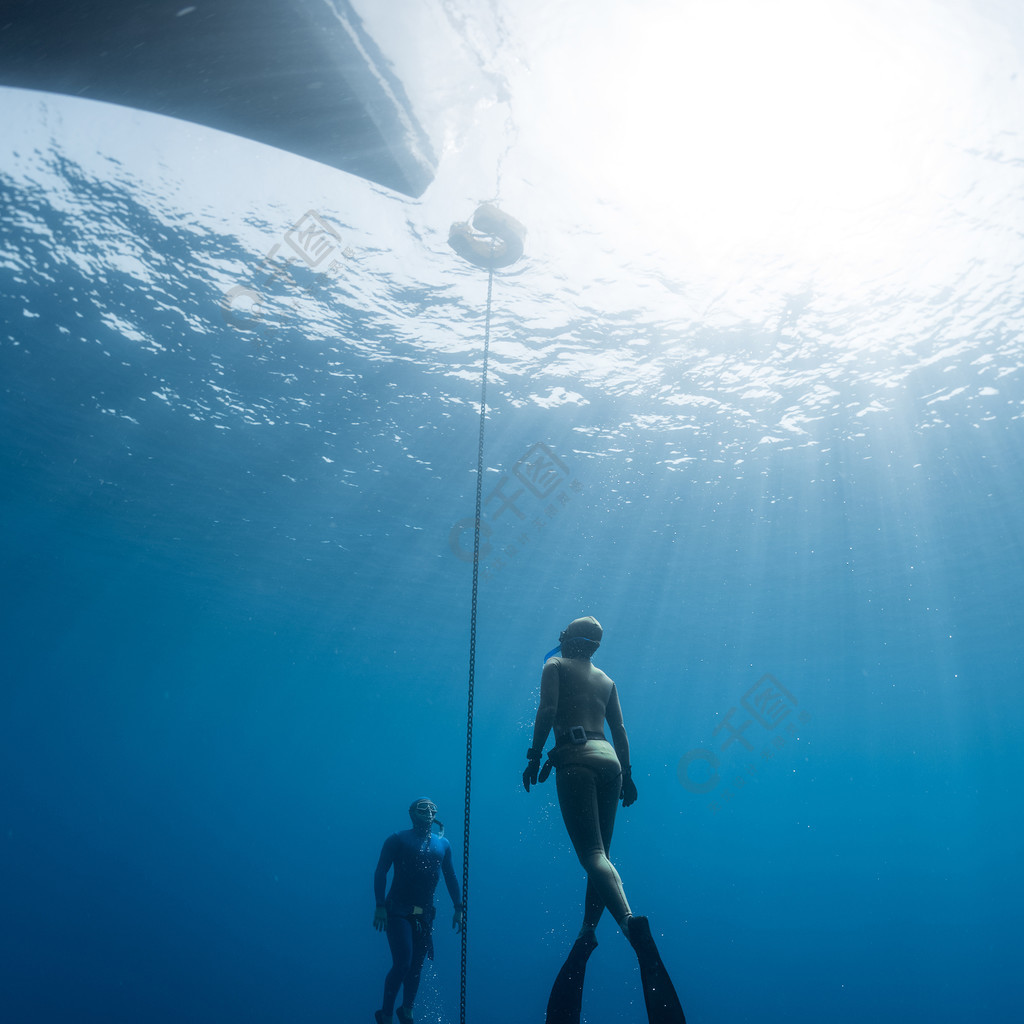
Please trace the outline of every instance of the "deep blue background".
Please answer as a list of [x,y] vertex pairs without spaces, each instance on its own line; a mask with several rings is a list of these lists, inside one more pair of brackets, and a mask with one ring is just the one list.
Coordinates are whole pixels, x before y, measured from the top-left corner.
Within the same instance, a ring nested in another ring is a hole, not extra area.
[[[405,824],[408,801],[425,793],[437,801],[461,870],[470,568],[450,550],[449,529],[472,511],[477,357],[382,361],[361,343],[402,346],[339,301],[338,379],[325,376],[301,329],[266,342],[226,328],[188,228],[163,225],[133,193],[53,158],[77,210],[5,174],[0,360],[4,613],[0,621],[0,1006],[10,1022],[371,1021],[387,962],[384,940],[372,931],[372,873],[383,838]],[[833,415],[827,446],[751,445],[737,469],[705,457],[670,472],[655,445],[612,436],[632,398],[589,387],[587,408],[516,405],[514,378],[494,390],[485,494],[538,441],[563,456],[570,473],[553,514],[527,495],[527,539],[500,565],[489,555],[481,585],[477,666],[468,1017],[493,1024],[541,1020],[550,983],[578,925],[584,881],[563,832],[551,784],[526,796],[519,783],[544,655],[569,618],[592,612],[606,627],[598,662],[619,682],[641,799],[621,816],[613,853],[635,910],[649,915],[692,1022],[1009,1020],[1022,919],[1018,637],[1024,569],[1018,510],[1023,487],[1020,369],[1000,382],[1004,412],[980,418],[965,404],[940,425],[920,423],[915,398],[933,393],[938,370],[922,368],[903,382],[909,405],[855,424]],[[800,727],[766,760],[767,733],[749,758],[725,750],[719,791],[701,797],[679,783],[678,762],[689,750],[715,748],[715,728],[767,672],[796,697]],[[606,920],[592,964],[585,1019],[609,1024],[644,1019],[637,972],[626,944]],[[458,1019],[458,938],[442,927],[418,1008],[421,1021]],[[119,249],[120,230],[144,243],[152,280],[143,287],[111,259],[99,282],[68,255]],[[703,453],[734,442],[728,423],[708,423],[694,444]],[[252,259],[227,236],[204,239],[225,262]],[[512,308],[495,335],[534,343]],[[399,295],[402,326],[431,296]],[[103,317],[125,316],[154,348]],[[228,389],[241,412],[220,404],[211,383]],[[495,541],[508,542],[507,520],[494,521]]]

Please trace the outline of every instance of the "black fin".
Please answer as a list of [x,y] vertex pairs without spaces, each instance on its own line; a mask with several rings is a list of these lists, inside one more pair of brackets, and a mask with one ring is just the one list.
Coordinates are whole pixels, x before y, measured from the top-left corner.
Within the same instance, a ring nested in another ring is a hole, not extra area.
[[675,989],[656,947],[647,917],[634,917],[629,918],[629,940],[637,954],[649,1024],[685,1024],[685,1017]]
[[547,1006],[546,1024],[579,1024],[581,1011],[583,986],[587,961],[598,944],[592,930],[587,930],[573,945],[554,983]]

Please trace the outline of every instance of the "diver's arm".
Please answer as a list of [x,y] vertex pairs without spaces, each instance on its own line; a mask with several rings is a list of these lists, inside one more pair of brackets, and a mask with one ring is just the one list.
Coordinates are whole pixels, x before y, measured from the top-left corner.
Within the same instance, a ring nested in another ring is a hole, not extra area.
[[545,780],[550,771],[550,765],[541,771],[541,761],[544,745],[555,721],[559,696],[559,671],[557,662],[553,660],[545,664],[542,673],[540,701],[535,721],[532,746],[527,751],[527,766],[522,775],[524,787],[528,793],[530,786]]
[[453,903],[453,913],[452,928],[460,932],[464,924],[464,909],[461,901],[459,884],[455,874],[450,844],[446,844],[446,848],[442,863],[442,870],[449,893]]
[[385,930],[387,926],[387,911],[385,905],[385,892],[387,875],[394,862],[395,844],[397,837],[393,835],[384,842],[374,875],[373,885],[376,906],[374,916],[373,925],[376,930],[381,931]]
[[545,664],[542,673],[540,700],[535,722],[532,745],[532,749],[540,753],[554,724],[559,700],[559,675],[557,661],[553,659]]
[[613,682],[610,696],[606,706],[605,715],[611,734],[614,747],[621,766],[625,770],[630,764],[630,749],[616,687]]
[[461,909],[460,887],[454,870],[453,859],[450,844],[447,845],[442,861],[442,871],[449,894],[456,910]]
[[395,855],[396,838],[393,834],[384,842],[374,874],[374,890],[376,907],[382,907],[385,902],[385,892],[387,875],[394,863]]
[[629,742],[626,733],[616,688],[613,682],[612,691],[606,709],[606,716],[612,736],[612,741],[622,769],[622,779],[620,797],[625,808],[630,806],[637,800],[637,789],[632,779]]

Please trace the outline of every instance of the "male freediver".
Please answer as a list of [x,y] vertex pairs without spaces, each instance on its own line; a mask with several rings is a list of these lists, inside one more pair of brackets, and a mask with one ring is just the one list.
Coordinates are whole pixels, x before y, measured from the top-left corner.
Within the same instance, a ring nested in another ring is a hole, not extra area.
[[[396,1013],[401,1024],[413,1024],[412,1010],[425,957],[433,958],[432,924],[435,916],[433,896],[442,872],[454,906],[453,929],[461,930],[463,922],[463,909],[449,841],[443,837],[443,826],[436,820],[437,808],[428,798],[420,798],[408,808],[412,827],[392,835],[384,842],[374,875],[375,910],[373,925],[379,931],[386,931],[393,963],[385,979],[382,1008],[374,1013],[377,1024],[393,1024],[398,989],[403,989],[403,1001]],[[385,889],[388,872],[393,868],[392,884],[385,899]],[[434,835],[432,827],[436,822],[442,834]]]

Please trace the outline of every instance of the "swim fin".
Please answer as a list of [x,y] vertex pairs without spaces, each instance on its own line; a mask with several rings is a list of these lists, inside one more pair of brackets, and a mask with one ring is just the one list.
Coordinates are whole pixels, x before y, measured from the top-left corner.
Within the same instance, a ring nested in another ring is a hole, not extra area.
[[649,1024],[685,1024],[685,1017],[675,989],[656,947],[647,918],[634,916],[629,919],[628,939],[637,954]]
[[579,1024],[586,965],[591,954],[598,944],[593,931],[587,930],[574,943],[554,983],[547,1006],[546,1024]]

